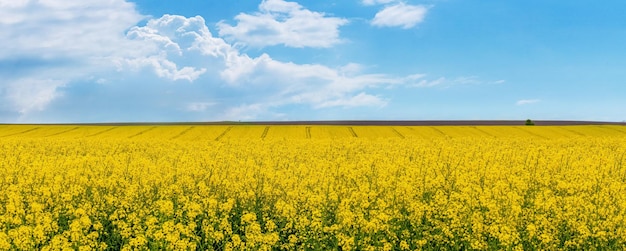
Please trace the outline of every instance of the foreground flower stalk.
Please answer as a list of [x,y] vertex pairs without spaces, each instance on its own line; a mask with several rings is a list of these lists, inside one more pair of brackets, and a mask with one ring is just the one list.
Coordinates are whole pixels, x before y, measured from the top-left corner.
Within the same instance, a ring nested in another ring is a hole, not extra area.
[[619,127],[579,127],[574,134],[571,128],[549,127],[526,129],[532,132],[509,137],[499,135],[509,129],[513,136],[523,127],[439,128],[435,130],[381,127],[330,128],[318,127],[285,128],[273,127],[213,127],[192,137],[196,128],[133,127],[30,130],[25,125],[17,129],[4,126],[0,138],[0,250],[335,250],[495,250],[626,249],[626,129]]

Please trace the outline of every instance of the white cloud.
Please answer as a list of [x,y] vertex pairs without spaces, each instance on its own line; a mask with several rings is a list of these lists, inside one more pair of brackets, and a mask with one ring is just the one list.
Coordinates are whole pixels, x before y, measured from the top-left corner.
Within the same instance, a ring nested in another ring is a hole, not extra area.
[[[398,82],[393,80],[376,75],[358,75],[362,68],[359,64],[351,63],[335,69],[320,64],[297,64],[290,62],[283,62],[275,60],[266,53],[254,58],[242,53],[222,39],[213,36],[205,25],[205,20],[198,16],[189,18],[172,15],[165,15],[161,18],[150,20],[144,27],[134,27],[129,30],[128,37],[132,39],[145,41],[152,45],[154,51],[161,54],[141,58],[125,59],[126,66],[137,68],[147,65],[151,65],[159,76],[174,79],[183,79],[177,75],[188,76],[184,79],[194,80],[205,72],[206,68],[189,67],[178,70],[175,64],[167,59],[173,55],[186,56],[191,53],[199,52],[201,55],[208,56],[221,60],[223,67],[219,75],[231,86],[254,86],[258,87],[270,83],[274,86],[287,87],[293,87],[302,82],[320,81],[333,84],[349,91],[382,82]],[[261,10],[296,10],[301,7],[294,3],[279,1],[266,1],[261,4]],[[189,73],[188,75],[178,74],[181,72]]]
[[408,5],[401,2],[387,7],[377,13],[371,23],[375,26],[384,27],[401,27],[406,30],[415,26],[419,23],[423,22],[428,10],[427,6],[419,5]]
[[388,102],[384,100],[377,96],[375,96],[361,92],[354,96],[332,100],[325,101],[315,106],[317,108],[338,107],[336,106],[343,107],[384,107]]
[[26,78],[10,82],[3,88],[5,93],[7,93],[5,98],[11,102],[14,109],[23,115],[33,111],[41,111],[53,100],[61,95],[58,89],[66,85],[65,81],[48,79],[32,79]]
[[26,5],[31,0],[0,0],[0,7],[7,8],[11,8],[22,7]]
[[421,79],[427,76],[426,74],[411,74],[413,75],[408,75],[405,79],[409,81],[413,81],[416,80]]
[[343,66],[342,65],[339,69],[340,74],[345,75],[354,75],[359,73],[363,70],[363,66],[359,64],[353,63],[348,63],[347,65]]
[[186,110],[196,112],[202,112],[207,110],[208,108],[216,105],[216,103],[212,102],[192,102],[187,105]]
[[324,13],[311,11],[294,2],[288,2],[281,0],[264,0],[259,6],[259,12],[251,14],[241,13],[234,18],[238,21],[237,26],[232,26],[222,21],[218,23],[219,35],[233,41],[240,42],[252,47],[261,47],[277,45],[281,44],[290,47],[302,48],[303,47],[329,47],[340,42],[339,35],[339,27],[348,23],[346,19],[334,17],[329,17]]
[[[378,74],[360,74],[356,73],[358,66],[352,63],[336,69],[317,64],[297,64],[289,62],[283,62],[272,59],[269,55],[264,54],[257,58],[251,58],[246,55],[232,56],[226,60],[226,68],[222,73],[222,77],[234,86],[246,86],[261,90],[269,90],[268,97],[274,105],[289,103],[304,103],[319,106],[323,103],[339,98],[345,98],[345,96],[365,89],[403,83],[403,80]],[[339,106],[345,103],[340,102],[333,106]],[[330,107],[328,104],[321,107]]]
[[414,75],[410,75],[404,78],[404,82],[409,86],[422,88],[427,87],[439,87],[448,88],[452,86],[467,85],[479,85],[496,84],[500,84],[505,82],[504,80],[492,81],[485,81],[476,76],[463,76],[450,79],[445,77],[441,77],[434,79],[428,79],[426,74],[415,74]]
[[404,81],[408,86],[422,88],[426,88],[438,86],[441,86],[449,82],[445,77],[441,77],[433,80],[429,79],[426,79],[427,75],[425,74],[414,74],[408,76],[404,78]]
[[442,77],[439,78],[434,80],[430,80],[422,79],[418,81],[412,83],[411,86],[416,87],[429,87],[440,86],[446,83],[446,78]]
[[[185,66],[179,69],[178,64],[169,59],[175,56],[184,57],[190,51],[198,48],[202,42],[205,42],[212,36],[205,24],[205,20],[199,16],[188,18],[175,15],[164,15],[163,17],[149,20],[145,26],[141,27],[132,27],[127,34],[128,38],[145,42],[146,46],[151,45],[152,52],[150,56],[126,59],[122,62],[134,68],[139,68],[143,66],[148,66],[152,67],[158,76],[172,80],[185,80],[192,82],[207,71],[205,68],[198,68],[190,66]],[[213,54],[216,52],[207,51],[206,54]]]
[[[249,104],[232,103],[225,107],[226,112],[219,118],[235,119],[237,115],[246,118],[255,118],[254,113],[274,117],[281,115],[272,113],[271,109],[291,104],[306,104],[316,108],[329,107],[382,106],[385,102],[381,98],[363,93],[356,95],[366,89],[402,83],[402,79],[393,78],[377,74],[361,74],[361,66],[353,62],[341,67],[333,68],[318,64],[299,64],[279,61],[266,54],[254,57],[242,53],[220,38],[213,37],[200,17],[187,18],[180,16],[165,15],[161,18],[149,21],[144,27],[135,27],[129,30],[129,38],[144,40],[161,49],[161,54],[150,57],[126,60],[126,65],[137,67],[152,65],[158,75],[173,78],[177,68],[172,64],[170,68],[167,59],[173,57],[171,54],[184,56],[192,52],[204,56],[208,56],[219,63],[211,70],[217,70],[226,87],[240,93],[242,97],[239,102],[244,101]],[[297,5],[280,1],[268,1],[261,4],[261,9],[292,10],[301,8]],[[203,111],[210,108],[226,105],[222,103],[207,105],[193,103],[186,106],[189,111]],[[193,70],[201,67],[189,68],[189,73],[198,72]],[[200,65],[208,59],[197,60]],[[197,74],[191,80],[201,76]]]
[[7,62],[6,65],[15,65],[9,62],[20,62],[13,72],[0,69],[0,107],[6,107],[23,115],[33,112],[43,110],[56,99],[62,96],[59,89],[76,79],[85,78],[93,73],[114,69],[113,60],[124,56],[141,54],[143,50],[141,45],[128,40],[125,36],[125,30],[145,18],[134,9],[134,5],[123,0],[111,0],[107,1],[93,0],[78,1],[50,0],[33,1],[23,0],[0,0],[0,63]]
[[452,80],[452,83],[462,85],[472,85],[484,83],[484,82],[479,80],[477,76],[461,76],[463,77],[458,77]]
[[222,120],[253,120],[257,118],[258,114],[266,111],[262,104],[254,104],[250,105],[244,104],[239,106],[228,109],[222,116]]
[[[28,115],[51,114],[46,109],[62,106],[77,110],[106,109],[111,115],[110,101],[121,94],[126,98],[117,100],[135,112],[148,110],[154,115],[162,107],[183,110],[190,114],[215,114],[210,119],[235,119],[240,120],[260,118],[281,119],[287,115],[275,111],[290,105],[300,105],[315,109],[365,107],[384,107],[388,101],[385,97],[373,93],[376,89],[422,81],[420,75],[405,77],[363,73],[363,66],[353,63],[332,67],[320,64],[301,64],[277,60],[266,54],[254,57],[241,52],[238,47],[211,33],[202,17],[189,17],[166,15],[148,20],[145,25],[136,26],[144,17],[137,13],[133,5],[122,0],[69,2],[60,0],[10,2],[0,0],[0,62],[10,66],[12,61],[28,59],[32,66],[22,66],[17,73],[6,69],[0,69],[0,113]],[[237,17],[268,21],[281,36],[272,40],[261,35],[247,34],[249,38],[262,40],[261,45],[282,44],[295,47],[326,47],[338,42],[338,27],[346,23],[344,19],[328,17],[324,14],[307,10],[295,2],[268,0],[259,5],[259,12],[252,15],[241,14]],[[237,30],[248,25],[260,33],[252,23],[241,22],[231,29]],[[167,85],[176,80],[193,82],[195,84]],[[195,100],[215,100],[215,102],[192,102]],[[87,114],[98,118],[96,110]],[[137,119],[150,118],[142,113]],[[222,23],[220,32],[229,26]],[[37,117],[28,117],[29,121],[37,121]],[[62,97],[64,101],[50,105]],[[85,97],[84,92],[94,96]],[[89,106],[97,100],[97,105]]]
[[192,82],[198,78],[201,75],[206,72],[206,69],[197,69],[193,67],[184,67],[178,70],[178,66],[173,62],[167,59],[166,53],[161,52],[159,55],[143,57],[142,58],[124,59],[118,62],[120,63],[119,68],[127,67],[131,67],[133,69],[139,69],[143,67],[148,66],[153,68],[155,74],[160,77],[176,81],[177,80],[185,80]]
[[[0,8],[0,24],[4,25],[0,31],[0,36],[2,43],[0,50],[0,58],[18,54],[27,54],[51,58],[79,56],[93,60],[100,58],[126,54],[140,48],[124,42],[124,31],[129,27],[134,25],[144,17],[134,10],[134,5],[123,0],[102,1],[98,0],[72,1],[58,0],[47,0],[43,1],[19,1]],[[7,0],[2,5],[6,5]]]
[[260,118],[264,118],[261,120],[272,120],[274,121],[285,120],[287,115],[283,113],[279,113],[270,111],[271,106],[267,104],[255,103],[257,104],[244,104],[234,107],[228,109],[224,112],[218,116],[216,120],[227,121],[250,121],[257,120]]
[[367,5],[386,4],[389,3],[396,1],[397,0],[362,0],[362,4]]
[[516,105],[521,106],[521,105],[525,105],[532,104],[540,102],[540,100],[538,99],[521,99],[523,100],[518,100],[516,103]]

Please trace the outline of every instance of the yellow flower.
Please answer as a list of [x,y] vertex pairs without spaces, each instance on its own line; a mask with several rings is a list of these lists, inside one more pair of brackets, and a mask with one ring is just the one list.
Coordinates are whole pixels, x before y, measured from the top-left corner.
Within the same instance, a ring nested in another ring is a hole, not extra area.
[[0,232],[0,250],[10,250],[11,248],[11,243],[8,235],[2,232]]
[[620,250],[626,243],[625,191],[626,129],[622,126],[517,127],[513,126],[379,126],[199,126],[32,126],[0,125],[0,249],[97,250],[120,247],[131,250],[150,247],[173,250],[217,247],[229,250],[313,249],[378,250],[422,248],[449,249],[460,246],[481,250],[497,243],[499,249],[519,249],[531,244],[530,249],[579,249],[597,246]]

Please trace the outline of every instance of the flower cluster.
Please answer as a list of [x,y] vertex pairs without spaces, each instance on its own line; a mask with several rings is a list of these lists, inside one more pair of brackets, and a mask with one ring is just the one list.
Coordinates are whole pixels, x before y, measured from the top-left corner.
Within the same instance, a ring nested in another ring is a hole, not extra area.
[[125,127],[53,126],[0,126],[0,250],[298,250],[433,250],[468,249],[487,250],[626,249],[626,128],[610,126],[564,127],[443,127],[199,126],[129,126]]

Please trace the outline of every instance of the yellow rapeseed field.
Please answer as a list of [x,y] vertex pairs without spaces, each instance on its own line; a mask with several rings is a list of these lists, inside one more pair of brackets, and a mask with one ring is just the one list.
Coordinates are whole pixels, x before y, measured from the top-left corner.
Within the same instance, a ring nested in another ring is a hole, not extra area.
[[272,126],[254,125],[104,126],[0,125],[0,250],[425,250],[625,250],[626,243],[626,127],[620,126],[414,126]]

